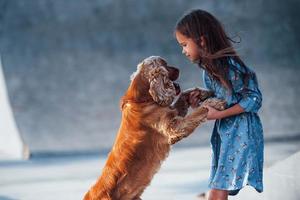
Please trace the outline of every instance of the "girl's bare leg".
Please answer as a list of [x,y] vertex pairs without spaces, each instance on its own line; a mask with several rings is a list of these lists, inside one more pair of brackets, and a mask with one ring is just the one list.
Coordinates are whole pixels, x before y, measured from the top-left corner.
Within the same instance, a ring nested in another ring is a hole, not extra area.
[[213,189],[209,191],[209,193],[208,200],[228,200],[228,191],[224,190]]

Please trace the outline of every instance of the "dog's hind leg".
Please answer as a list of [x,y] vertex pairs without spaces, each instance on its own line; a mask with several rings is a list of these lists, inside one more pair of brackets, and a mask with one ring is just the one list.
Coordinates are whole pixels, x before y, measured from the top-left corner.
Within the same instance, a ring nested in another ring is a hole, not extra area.
[[143,200],[139,197],[136,197],[132,200]]

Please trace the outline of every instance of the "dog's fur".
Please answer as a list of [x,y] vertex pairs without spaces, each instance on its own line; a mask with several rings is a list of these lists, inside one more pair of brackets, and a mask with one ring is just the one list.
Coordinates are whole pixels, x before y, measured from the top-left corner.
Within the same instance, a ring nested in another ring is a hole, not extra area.
[[[188,97],[188,92],[182,94],[174,105],[170,106],[179,91],[173,81],[177,79],[179,74],[179,70],[173,67],[168,66],[165,60],[159,57],[151,56],[138,65],[138,69],[131,77],[131,83],[125,95],[121,101],[122,119],[119,131],[115,142],[104,167],[101,176],[85,195],[84,200],[138,200],[146,187],[148,186],[151,180],[160,167],[162,162],[167,156],[170,150],[171,145],[192,133],[196,127],[206,120],[208,109],[201,106],[197,108],[191,113],[186,116],[188,107],[187,99]],[[221,109],[224,104],[214,100],[210,100],[208,104],[217,108]],[[203,95],[208,97],[210,93],[204,91]]]

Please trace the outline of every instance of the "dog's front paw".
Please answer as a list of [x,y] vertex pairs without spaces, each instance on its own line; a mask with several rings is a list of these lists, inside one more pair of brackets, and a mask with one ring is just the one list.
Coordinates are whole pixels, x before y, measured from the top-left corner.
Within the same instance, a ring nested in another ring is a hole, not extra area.
[[177,135],[173,134],[175,135],[170,136],[168,142],[171,146],[172,145],[178,142],[183,139],[183,138],[189,136],[186,134],[175,134]]
[[225,110],[227,103],[226,101],[221,99],[215,98],[210,98],[206,100],[200,105],[203,106],[207,106],[205,105],[215,108],[217,110],[222,111],[220,110]]

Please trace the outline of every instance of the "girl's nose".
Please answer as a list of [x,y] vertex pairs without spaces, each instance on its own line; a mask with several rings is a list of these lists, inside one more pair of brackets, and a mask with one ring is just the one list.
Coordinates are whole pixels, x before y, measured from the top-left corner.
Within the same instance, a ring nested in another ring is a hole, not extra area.
[[182,50],[182,54],[186,54],[185,50],[183,48]]

